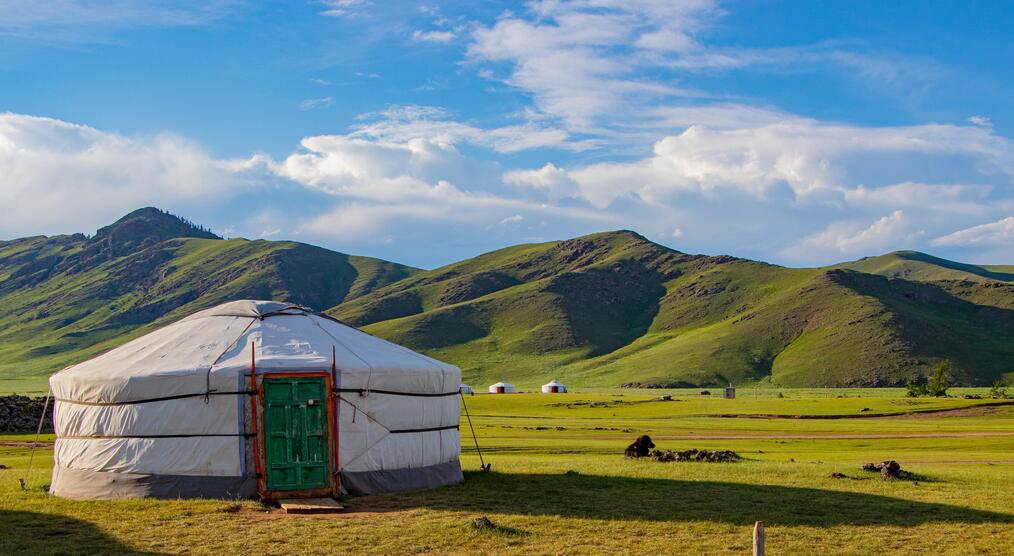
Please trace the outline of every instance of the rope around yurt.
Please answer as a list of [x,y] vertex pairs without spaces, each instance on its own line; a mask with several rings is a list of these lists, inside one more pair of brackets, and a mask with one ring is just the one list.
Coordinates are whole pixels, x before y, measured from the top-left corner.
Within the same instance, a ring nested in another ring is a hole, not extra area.
[[19,479],[20,484],[23,491],[27,490],[27,481],[30,477],[33,464],[34,456],[47,412],[52,392],[48,390],[42,413],[37,427],[37,431],[33,443],[25,476]]
[[491,464],[486,464],[483,459],[483,458],[472,423],[463,394],[459,388],[459,396],[468,421],[471,433],[480,461],[480,469],[483,471],[489,471],[491,467]]

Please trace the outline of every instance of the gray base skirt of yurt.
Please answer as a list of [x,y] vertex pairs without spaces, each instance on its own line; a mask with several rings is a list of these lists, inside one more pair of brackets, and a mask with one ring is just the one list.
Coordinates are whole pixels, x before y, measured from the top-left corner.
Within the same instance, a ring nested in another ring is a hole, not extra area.
[[50,489],[50,494],[73,499],[161,498],[165,499],[188,498],[236,499],[255,498],[257,492],[256,479],[252,476],[214,476],[158,475],[93,471],[55,466]]
[[[49,493],[59,496],[74,499],[160,498],[165,499],[190,498],[231,499],[246,499],[258,497],[255,477],[219,476],[156,475],[81,470],[55,466]],[[459,461],[455,460],[425,467],[378,471],[341,472],[343,490],[352,495],[364,495],[388,492],[422,490],[459,483],[464,480]]]
[[377,494],[387,492],[424,490],[459,483],[464,480],[459,461],[455,460],[438,464],[416,468],[355,472],[341,472],[342,488],[351,495],[360,495]]

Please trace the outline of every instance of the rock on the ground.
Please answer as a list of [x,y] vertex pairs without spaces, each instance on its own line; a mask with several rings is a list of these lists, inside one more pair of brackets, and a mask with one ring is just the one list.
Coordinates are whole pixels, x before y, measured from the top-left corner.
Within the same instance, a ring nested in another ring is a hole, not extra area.
[[706,450],[690,449],[681,451],[663,450],[654,450],[650,453],[650,457],[656,461],[663,462],[682,462],[691,461],[714,462],[726,462],[735,461],[741,459],[739,455],[733,451],[729,450]]
[[494,523],[486,516],[482,516],[473,520],[473,526],[477,529],[495,529],[496,527]]
[[886,480],[894,480],[900,478],[901,474],[901,467],[899,463],[894,460],[886,460],[880,463],[867,463],[862,466],[862,470],[873,472],[879,471],[881,473],[881,477]]

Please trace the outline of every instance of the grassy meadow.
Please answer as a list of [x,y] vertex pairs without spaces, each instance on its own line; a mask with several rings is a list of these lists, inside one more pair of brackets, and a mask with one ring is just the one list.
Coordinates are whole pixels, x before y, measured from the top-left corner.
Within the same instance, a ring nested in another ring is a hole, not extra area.
[[[0,436],[0,496],[0,553],[242,553],[451,553],[584,554],[607,553],[749,553],[753,522],[765,521],[770,554],[970,554],[1014,554],[1014,405],[996,405],[995,399],[904,399],[898,391],[796,390],[744,392],[734,401],[699,396],[699,391],[672,391],[673,401],[661,401],[659,392],[603,391],[557,395],[466,396],[466,400],[490,473],[483,473],[465,421],[462,425],[464,484],[432,491],[346,499],[345,514],[295,517],[254,502],[206,501],[71,501],[47,496],[43,490],[52,456],[49,448],[39,449],[27,493],[20,490],[16,479],[24,475],[31,435]],[[662,449],[733,449],[744,458],[737,463],[668,463],[623,459],[622,450],[637,434],[649,434]],[[862,463],[896,459],[914,480],[887,481],[858,469]],[[494,530],[474,530],[471,520],[486,514],[498,527]],[[848,478],[831,478],[836,471]]]

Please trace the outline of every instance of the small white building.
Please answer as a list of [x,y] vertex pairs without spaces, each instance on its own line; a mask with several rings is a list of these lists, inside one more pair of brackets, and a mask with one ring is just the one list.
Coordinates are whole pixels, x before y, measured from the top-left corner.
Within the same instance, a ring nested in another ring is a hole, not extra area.
[[494,394],[500,394],[517,393],[516,387],[512,384],[504,382],[497,382],[489,387],[489,393]]
[[460,384],[459,389],[460,393],[463,394],[470,395],[474,394],[473,388],[469,385],[465,384]]
[[555,379],[550,382],[544,385],[541,388],[542,393],[546,394],[565,393],[568,391],[566,386]]

